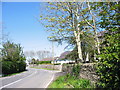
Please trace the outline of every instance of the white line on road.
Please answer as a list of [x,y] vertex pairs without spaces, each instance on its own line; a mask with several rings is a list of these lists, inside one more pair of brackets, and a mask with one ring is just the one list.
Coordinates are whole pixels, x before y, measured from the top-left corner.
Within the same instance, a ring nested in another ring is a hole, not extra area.
[[8,84],[1,87],[0,88],[1,89],[8,86],[18,82],[24,79],[33,75],[37,73],[37,70],[35,70],[35,72],[28,76],[18,80]]
[[45,88],[47,88],[53,80],[55,75],[55,73],[53,73],[53,75],[50,81],[46,86]]

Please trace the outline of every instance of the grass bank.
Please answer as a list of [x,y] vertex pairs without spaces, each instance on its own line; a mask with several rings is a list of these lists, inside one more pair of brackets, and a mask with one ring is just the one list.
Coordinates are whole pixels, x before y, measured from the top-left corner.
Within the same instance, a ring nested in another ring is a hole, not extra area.
[[89,80],[84,79],[80,79],[73,77],[75,76],[66,75],[65,76],[61,76],[56,79],[52,84],[50,84],[48,88],[94,88],[94,85],[91,84]]

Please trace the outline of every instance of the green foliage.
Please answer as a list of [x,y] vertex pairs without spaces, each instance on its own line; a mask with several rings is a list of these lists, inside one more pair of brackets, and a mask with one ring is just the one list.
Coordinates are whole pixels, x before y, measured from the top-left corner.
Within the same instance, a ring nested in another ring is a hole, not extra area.
[[36,62],[35,58],[32,58],[32,60],[31,64],[36,64]]
[[82,79],[74,80],[74,77],[73,77],[68,81],[70,82],[66,84],[71,85],[75,88],[91,88],[90,81],[88,80]]
[[[77,32],[78,36],[80,33],[80,39],[83,56],[84,59],[87,52],[90,53],[90,58],[93,56],[99,54],[96,52],[96,48],[98,48],[97,44],[94,42],[98,39],[95,38],[95,36],[102,33],[95,34],[98,32],[98,29],[103,30],[107,34],[101,35],[101,39],[99,36],[100,41],[102,41],[100,49],[100,55],[97,57],[99,58],[97,70],[99,77],[100,75],[99,85],[100,87],[112,89],[113,88],[119,88],[120,86],[120,58],[119,60],[120,52],[120,37],[119,39],[120,33],[120,29],[119,31],[120,23],[120,10],[119,12],[120,6],[120,2],[100,2],[96,3],[91,2],[90,4],[91,10],[88,10],[88,7],[84,6],[84,3],[69,3],[70,2],[66,3],[50,3],[49,8],[51,15],[47,15],[46,18],[41,17],[43,18],[41,19],[48,21],[47,24],[51,24],[47,26],[50,31],[52,31],[52,37],[49,39],[59,42],[65,41],[69,44],[73,46],[77,45],[75,39],[78,37],[74,36],[74,31],[78,31],[73,27],[73,23],[75,23],[75,25],[80,24],[79,29],[80,27],[80,32],[81,33]],[[68,57],[71,55],[72,56],[76,55],[75,56],[75,60],[77,57],[77,52],[76,54],[77,49],[73,49],[76,50],[72,52]],[[78,68],[77,66],[73,68],[73,72],[78,74]],[[91,26],[92,24],[92,26],[96,26],[97,29],[96,33],[94,29],[91,29]],[[75,20],[75,16],[78,14],[80,17],[79,16],[80,19],[79,20]],[[76,13],[77,9],[76,7],[77,7],[81,8],[77,11],[80,13]],[[88,25],[86,23],[88,22],[84,22],[87,20],[90,24],[91,22],[91,25]],[[94,12],[93,13],[93,16],[91,16],[90,11]],[[94,18],[95,18],[95,23],[93,22],[94,20],[90,20]],[[83,4],[84,7],[82,9],[82,4]],[[54,16],[55,18],[52,17]],[[74,18],[74,22],[73,20]]]
[[[92,56],[94,55],[95,45],[94,47],[95,43],[94,38],[93,39],[93,35],[90,31],[89,33],[87,32],[83,32],[85,33],[81,35],[81,41],[82,53],[84,61],[85,61],[86,57],[86,51],[88,53],[89,51],[89,56],[91,61],[93,62],[93,59],[92,61],[93,57]],[[78,51],[75,39],[75,37],[70,37],[72,38],[68,38],[67,40],[69,44],[73,47],[75,48],[71,51],[72,52],[65,57],[67,59],[76,60],[74,61],[79,62],[77,60],[79,59],[78,55]]]
[[55,63],[57,64],[53,64],[56,65],[62,65],[59,63]]
[[99,87],[108,88],[108,89],[119,88],[120,90],[120,56],[119,58],[120,54],[120,40],[119,35],[120,37],[120,32],[119,28],[120,22],[118,22],[120,17],[119,9],[120,7],[120,3],[117,4],[116,2],[113,2],[109,3],[101,3],[101,8],[104,8],[104,12],[102,12],[101,11],[100,16],[102,16],[101,20],[102,20],[100,24],[102,25],[100,26],[106,30],[106,34],[104,36],[104,41],[102,42],[101,53],[99,56],[100,59],[98,64],[97,71],[97,72],[100,77],[99,84],[98,82]]
[[[16,72],[16,69],[14,72],[14,69],[13,64],[14,66],[13,62],[9,61],[3,61],[2,64],[2,73],[5,74],[10,74]],[[7,72],[6,73],[6,71],[7,71]]]
[[94,88],[93,84],[92,86],[89,80],[83,79],[77,79],[73,76],[67,75],[63,76],[61,76],[56,79],[49,87],[50,88]]
[[22,48],[19,44],[15,44],[9,41],[7,41],[7,42],[3,44],[3,48],[1,49],[2,53],[1,58],[2,56],[2,73],[3,75],[15,73],[23,71],[26,69],[26,65],[25,60],[26,60],[23,53]]
[[38,61],[39,64],[51,64],[51,61]]
[[44,64],[51,64],[51,61],[40,61],[33,58],[31,64],[37,64],[35,65]]
[[80,65],[78,63],[76,66],[76,63],[73,67],[72,71],[72,75],[77,78],[79,77],[80,71]]
[[[75,53],[75,55],[74,59],[79,58],[79,59],[83,61],[82,55],[80,55],[83,51],[85,55],[87,51],[88,53],[88,50],[92,50],[89,53],[94,50],[90,47],[93,47],[94,39],[89,33],[92,33],[92,28],[89,26],[87,24],[85,20],[85,19],[91,19],[87,5],[87,3],[79,2],[59,2],[55,3],[54,2],[52,3],[48,3],[46,6],[48,7],[44,10],[46,10],[46,12],[50,12],[51,13],[41,15],[40,18],[41,19],[43,24],[46,28],[49,32],[50,30],[51,36],[47,38],[49,39],[49,40],[58,42],[60,45],[63,42],[67,42],[69,46],[71,46],[70,45],[78,48],[79,49],[80,49],[79,51],[77,50],[73,53],[71,54],[74,55]],[[82,47],[81,44],[79,46],[78,44],[80,43],[82,42]],[[77,40],[77,38],[80,38],[80,40]],[[84,49],[85,46],[85,48],[87,48],[88,49]],[[81,49],[81,47],[83,49],[82,51]],[[71,55],[71,60],[72,58],[72,56]],[[91,20],[89,20],[90,23]],[[79,55],[78,57],[76,55]],[[85,43],[88,42],[90,43]],[[90,35],[87,35],[88,34]],[[76,52],[77,51],[77,54]]]
[[19,70],[19,72],[25,71],[26,69],[26,63],[22,61],[20,62],[19,62],[17,66],[18,66]]

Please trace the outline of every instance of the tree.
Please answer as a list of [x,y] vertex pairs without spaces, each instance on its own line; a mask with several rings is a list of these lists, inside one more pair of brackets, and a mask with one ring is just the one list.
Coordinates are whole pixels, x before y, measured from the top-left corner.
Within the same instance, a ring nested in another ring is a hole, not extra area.
[[1,57],[2,55],[2,73],[5,74],[11,74],[12,73],[24,71],[26,69],[26,65],[25,60],[26,60],[22,50],[22,46],[21,48],[20,44],[15,44],[12,42],[8,41],[4,43],[3,44],[3,48],[1,49],[2,53]]
[[[98,3],[93,3],[87,2],[87,8],[88,6],[87,10],[88,9],[87,11],[89,15],[87,15],[88,18],[88,16],[91,18],[84,19],[87,24],[93,29],[94,35],[93,34],[95,41],[95,48],[97,48],[97,53],[100,54],[100,42],[98,36],[98,28],[101,28],[99,26],[99,22],[100,18],[99,20],[100,17],[98,16],[99,14],[99,9],[97,8],[100,8],[95,5]],[[96,9],[97,9],[97,10],[96,11]],[[84,17],[84,16],[83,15],[83,17]]]
[[119,27],[120,23],[120,19],[119,21],[120,15],[119,11],[120,5],[120,1],[119,3],[117,2],[109,2],[105,3],[105,2],[103,3],[99,3],[98,6],[102,8],[100,13],[101,19],[101,23],[100,21],[101,28],[104,28],[106,32],[104,36],[102,37],[104,37],[104,41],[102,42],[101,53],[99,56],[100,58],[98,65],[97,71],[99,76],[100,76],[99,85],[99,87],[102,87],[107,88],[112,90],[112,89],[116,88],[120,89],[120,56],[119,58],[120,54],[120,37],[119,39],[120,33]]
[[86,13],[86,10],[83,14],[83,12],[86,8],[86,3],[80,2],[75,2],[77,3],[71,2],[59,2],[55,3],[48,3],[47,6],[48,6],[47,9],[49,13],[46,15],[44,14],[40,16],[44,23],[45,27],[47,27],[47,30],[52,32],[52,36],[48,38],[50,38],[52,40],[60,42],[64,41],[70,37],[72,36],[75,37],[76,45],[77,45],[78,55],[79,59],[83,62],[82,50],[81,45],[81,34],[82,36],[83,32],[86,32],[86,28],[88,28],[88,30],[90,30],[87,24],[84,20],[83,15],[87,14]]
[[[84,62],[91,62],[89,61],[93,62],[94,48],[95,43],[94,39],[93,34],[89,32],[88,34],[88,32],[84,32],[81,36],[81,43],[83,58]],[[78,51],[76,45],[75,37],[70,37],[72,38],[67,40],[69,41],[66,43],[69,43],[69,46],[66,47],[71,47],[71,46],[75,48],[71,51],[71,53],[66,56],[66,58],[74,60],[78,60],[79,59],[77,51]],[[90,61],[89,59],[90,57]]]

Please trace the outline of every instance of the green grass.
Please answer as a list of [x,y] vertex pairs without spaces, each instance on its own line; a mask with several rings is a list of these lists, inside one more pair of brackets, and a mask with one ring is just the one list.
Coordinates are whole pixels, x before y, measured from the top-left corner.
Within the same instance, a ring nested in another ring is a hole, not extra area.
[[44,68],[35,67],[31,67],[31,68],[40,69],[51,70],[56,70],[56,69]]
[[83,79],[76,79],[75,77],[67,75],[63,76],[61,76],[56,79],[52,84],[50,84],[48,88],[94,88],[94,85],[91,84],[89,80]]

